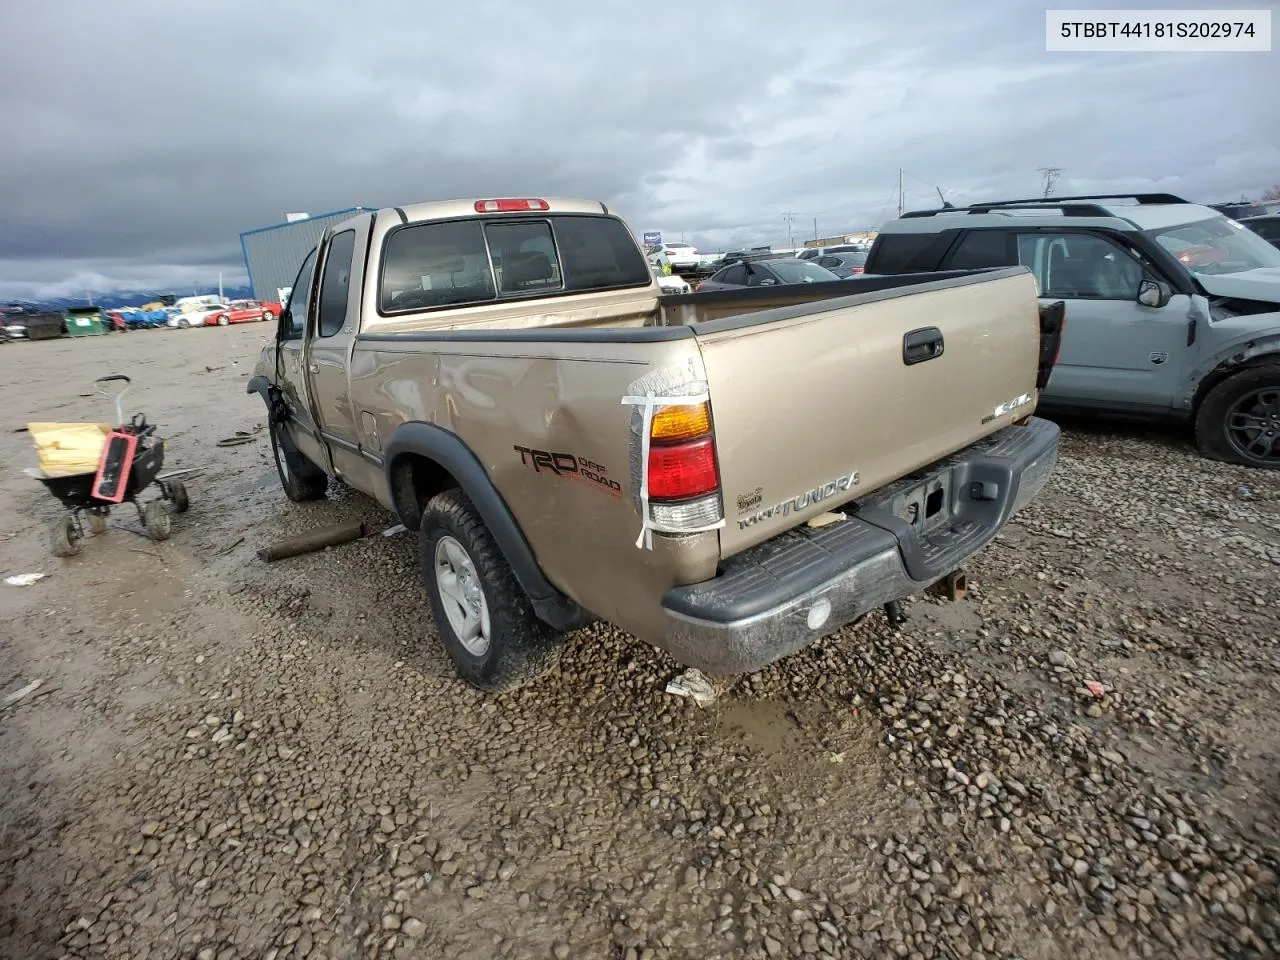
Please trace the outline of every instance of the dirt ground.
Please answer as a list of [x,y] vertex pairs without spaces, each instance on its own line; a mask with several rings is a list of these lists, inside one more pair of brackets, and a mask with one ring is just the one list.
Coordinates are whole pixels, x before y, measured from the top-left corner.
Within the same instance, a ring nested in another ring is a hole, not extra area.
[[[279,537],[349,518],[388,528],[395,520],[370,500],[334,487],[328,500],[298,506],[285,500],[273,471],[262,404],[244,386],[269,324],[2,345],[0,350],[0,575],[46,573],[34,586],[0,586],[0,701],[39,678],[40,688],[0,710],[0,958],[35,958],[579,957],[620,959],[764,957],[1271,957],[1280,947],[1277,858],[1280,853],[1280,485],[1277,476],[1201,460],[1182,436],[1160,431],[1069,425],[1053,486],[969,568],[972,594],[963,601],[915,600],[898,635],[877,615],[756,675],[730,680],[707,710],[663,692],[677,665],[607,626],[581,632],[554,673],[511,695],[487,698],[458,682],[437,643],[416,568],[413,533],[366,540],[268,566],[254,552]],[[114,371],[134,377],[130,408],[144,410],[168,439],[167,469],[200,468],[168,542],[149,542],[125,509],[73,559],[51,557],[47,532],[59,505],[21,469],[36,463],[27,421],[111,419],[91,380]],[[220,449],[239,430],[252,441]]]

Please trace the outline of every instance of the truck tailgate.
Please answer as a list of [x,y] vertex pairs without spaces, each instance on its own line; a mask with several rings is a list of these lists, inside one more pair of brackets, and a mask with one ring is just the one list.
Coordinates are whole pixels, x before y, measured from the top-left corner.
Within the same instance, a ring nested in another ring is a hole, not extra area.
[[725,558],[949,455],[1033,412],[1040,350],[1040,330],[1036,283],[1029,271],[1013,268],[825,301],[817,311],[813,303],[707,322],[696,328],[709,386],[726,522],[721,534],[720,553]]

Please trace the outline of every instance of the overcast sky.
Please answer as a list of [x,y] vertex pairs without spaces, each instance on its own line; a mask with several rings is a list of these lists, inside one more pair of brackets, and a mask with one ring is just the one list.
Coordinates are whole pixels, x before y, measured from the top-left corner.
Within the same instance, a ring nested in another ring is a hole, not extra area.
[[876,226],[895,211],[898,168],[905,168],[908,207],[928,206],[936,183],[953,202],[1039,193],[1040,166],[1064,167],[1058,193],[1159,188],[1205,203],[1256,195],[1280,179],[1280,54],[1046,54],[1044,7],[1021,0],[909,0],[894,4],[579,0],[436,3],[423,0],[109,0],[0,3],[0,291],[0,298],[60,296],[138,287],[165,290],[245,277],[238,233],[282,220],[286,211],[321,211],[455,197],[552,194],[604,199],[639,232],[653,229],[712,250],[788,239],[784,214],[793,213],[797,240],[851,229]]

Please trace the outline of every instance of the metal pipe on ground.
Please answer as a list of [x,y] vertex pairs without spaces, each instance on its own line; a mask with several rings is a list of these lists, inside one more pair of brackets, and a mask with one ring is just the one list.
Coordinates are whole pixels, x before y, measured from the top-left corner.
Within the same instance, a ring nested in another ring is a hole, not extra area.
[[312,531],[278,542],[257,551],[257,557],[266,562],[273,562],[283,559],[321,550],[327,547],[339,545],[359,539],[366,535],[367,529],[363,522],[354,522]]

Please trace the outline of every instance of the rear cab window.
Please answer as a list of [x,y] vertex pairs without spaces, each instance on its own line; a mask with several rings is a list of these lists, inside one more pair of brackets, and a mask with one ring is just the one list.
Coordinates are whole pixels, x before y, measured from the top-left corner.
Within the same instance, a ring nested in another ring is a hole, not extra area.
[[621,221],[613,217],[578,214],[555,214],[531,217],[431,221],[401,226],[390,233],[384,243],[378,307],[385,315],[505,300],[542,297],[650,285],[654,280],[648,264]]

